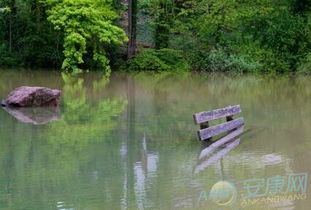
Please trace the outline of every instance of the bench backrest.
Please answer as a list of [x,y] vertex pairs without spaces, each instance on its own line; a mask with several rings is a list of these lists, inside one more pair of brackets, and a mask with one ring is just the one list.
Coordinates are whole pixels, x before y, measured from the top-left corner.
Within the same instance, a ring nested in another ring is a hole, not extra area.
[[210,111],[206,111],[198,113],[197,113],[193,115],[195,124],[201,124],[206,122],[209,121],[225,117],[227,117],[235,115],[241,112],[241,108],[240,105],[236,105],[234,106],[230,106],[223,108]]
[[[193,116],[195,124],[199,124],[201,129],[201,130],[198,131],[198,136],[200,140],[206,140],[221,133],[232,130],[241,126],[244,124],[244,120],[242,117],[237,119],[233,120],[233,115],[235,115],[241,112],[242,111],[240,105],[236,105],[234,106],[230,106],[223,108],[210,111],[206,111],[194,114]],[[219,119],[219,118],[227,117],[226,118],[227,122],[219,124],[219,125],[209,127],[208,123],[209,121]]]

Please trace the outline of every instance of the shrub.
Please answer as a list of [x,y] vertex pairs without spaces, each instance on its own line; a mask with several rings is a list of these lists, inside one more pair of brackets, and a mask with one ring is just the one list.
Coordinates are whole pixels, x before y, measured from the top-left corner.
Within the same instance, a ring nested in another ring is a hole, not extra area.
[[121,68],[124,69],[128,71],[184,71],[189,70],[189,66],[185,59],[183,57],[180,51],[169,49],[164,48],[164,49],[157,50],[153,49],[148,49],[143,51],[128,61],[124,67]]
[[311,75],[311,53],[309,53],[305,59],[302,59],[304,60],[300,63],[302,63],[298,69],[298,73],[301,74],[307,75]]
[[19,62],[19,58],[16,54],[10,53],[8,51],[8,46],[5,44],[0,44],[0,66],[12,67],[13,66],[18,66]]
[[259,68],[255,71],[259,72],[278,72],[282,73],[289,72],[291,69],[290,60],[290,56],[288,53],[284,53],[280,54],[281,53],[276,52],[269,48],[260,47],[259,43],[253,43],[249,44],[241,45],[238,47],[236,47],[236,51],[238,51],[240,55],[249,60],[255,61],[259,64],[260,64]]
[[244,57],[239,55],[231,54],[227,53],[222,50],[211,50],[211,51],[204,54],[198,54],[194,56],[197,58],[195,58],[193,63],[196,68],[196,69],[209,71],[216,72],[227,72],[229,71],[241,73],[244,72],[253,72],[259,69],[261,66],[260,64],[256,62],[252,62],[252,61]]

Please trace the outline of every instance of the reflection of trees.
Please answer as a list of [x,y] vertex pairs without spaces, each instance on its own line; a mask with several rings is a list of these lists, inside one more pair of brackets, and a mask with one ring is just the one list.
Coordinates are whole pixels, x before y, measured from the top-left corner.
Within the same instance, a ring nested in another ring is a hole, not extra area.
[[[49,125],[50,131],[51,133],[55,132],[59,135],[50,135],[49,140],[51,144],[61,144],[82,145],[91,141],[100,139],[99,137],[114,129],[116,126],[116,121],[113,119],[120,114],[125,108],[127,102],[123,99],[109,99],[101,100],[94,105],[91,105],[87,100],[86,93],[86,89],[83,85],[83,79],[75,77],[70,75],[62,74],[63,79],[65,84],[63,89],[64,101],[64,110],[63,119],[60,121]],[[93,83],[94,91],[103,90],[108,82],[108,78],[104,77],[99,81]]]
[[[152,207],[166,209],[189,207],[196,207],[200,190],[209,190],[221,177],[221,170],[226,178],[236,183],[252,177],[266,178],[291,172],[304,172],[309,155],[305,153],[300,156],[296,154],[300,147],[306,147],[304,140],[311,136],[307,129],[310,124],[310,84],[307,78],[296,78],[296,84],[289,85],[290,78],[284,77],[276,79],[245,76],[233,79],[225,76],[183,75],[172,75],[164,73],[157,75],[136,75],[132,80],[127,77],[117,81],[118,77],[111,84],[105,77],[94,81],[92,74],[85,78],[63,75],[64,87],[63,115],[61,120],[44,126],[35,126],[16,123],[13,119],[6,117],[7,113],[0,111],[0,120],[4,119],[5,123],[0,124],[0,209],[18,209],[22,208],[29,209],[54,209],[57,202],[62,203],[63,208],[90,209],[108,209],[123,208],[134,209]],[[222,166],[217,158],[224,153],[217,153],[204,170],[197,174],[193,174],[193,168],[196,163],[200,145],[195,136],[197,128],[192,122],[192,113],[200,111],[221,107],[229,104],[241,104],[246,122],[246,130],[257,131],[256,127],[263,128],[255,136],[252,131],[242,136],[240,145],[222,157]],[[127,100],[117,98],[107,99],[103,95],[127,95]],[[119,121],[115,119],[123,110],[128,110]],[[292,141],[287,137],[294,130]],[[301,158],[301,165],[297,165],[297,158]],[[36,200],[36,205],[29,201]]]
[[[0,166],[0,209],[22,209],[55,209],[58,202],[63,203],[64,207],[88,206],[96,208],[96,204],[89,200],[89,196],[97,197],[102,200],[109,199],[109,197],[120,196],[118,191],[113,191],[120,184],[109,180],[118,176],[114,171],[106,171],[106,168],[112,168],[111,164],[118,160],[120,154],[111,152],[117,150],[118,144],[113,131],[117,128],[117,118],[124,110],[127,103],[125,99],[119,98],[96,98],[99,92],[104,91],[105,87],[110,81],[104,76],[87,87],[84,83],[84,79],[63,74],[62,76],[64,81],[63,94],[64,98],[62,106],[63,111],[62,118],[58,121],[42,126],[36,126],[19,123],[5,112],[1,112],[0,117],[7,123],[0,126],[0,155],[1,159]],[[96,100],[90,101],[87,94],[90,90]],[[105,181],[97,181],[99,172],[102,178],[107,177]],[[103,198],[103,190],[109,191]]]
[[[53,166],[51,169],[60,175],[70,179],[68,175],[77,173],[78,168],[82,161],[86,163],[93,154],[91,151],[85,149],[88,144],[102,141],[103,139],[107,139],[107,135],[109,136],[111,131],[117,127],[117,122],[115,119],[125,108],[127,102],[123,99],[108,99],[100,100],[94,104],[88,102],[86,92],[86,88],[83,84],[83,79],[75,77],[70,75],[62,74],[63,79],[65,84],[63,90],[64,100],[63,109],[64,107],[64,112],[62,120],[48,125],[48,132],[47,139],[52,149],[48,151],[52,159],[56,159],[51,162],[58,163],[60,167]],[[96,92],[100,89],[103,91],[108,82],[108,78],[104,77],[100,80],[93,83],[93,91]],[[55,152],[59,153],[56,156]]]

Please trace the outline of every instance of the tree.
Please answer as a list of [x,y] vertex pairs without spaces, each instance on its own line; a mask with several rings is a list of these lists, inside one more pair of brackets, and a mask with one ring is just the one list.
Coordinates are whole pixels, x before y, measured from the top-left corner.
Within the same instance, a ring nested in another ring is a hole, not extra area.
[[58,68],[63,59],[61,53],[62,35],[60,31],[55,31],[51,23],[47,21],[46,7],[41,0],[18,1],[7,0],[0,3],[0,28],[4,30],[0,30],[0,66],[22,66],[33,67]]
[[155,8],[156,12],[155,21],[154,26],[155,24],[155,48],[158,49],[164,48],[168,48],[169,44],[170,32],[170,28],[172,27],[173,21],[174,6],[172,0],[159,0],[155,2]]
[[128,0],[128,34],[129,38],[128,47],[128,58],[134,57],[132,56],[135,55],[136,49],[136,38],[137,20],[137,0]]
[[48,12],[49,15],[48,20],[52,22],[57,30],[62,30],[64,33],[64,53],[65,59],[63,62],[62,68],[67,71],[80,72],[84,62],[84,55],[91,53],[93,62],[97,63],[98,67],[109,73],[110,72],[109,61],[106,55],[106,46],[114,44],[122,44],[127,39],[124,31],[112,22],[117,18],[117,14],[112,9],[110,0],[46,0],[46,2],[50,8]]
[[[239,68],[243,66],[257,66],[255,71],[269,71],[288,72],[297,68],[297,64],[303,55],[311,47],[308,47],[310,28],[305,27],[304,19],[298,14],[294,13],[292,1],[286,0],[275,1],[267,0],[244,1],[240,0],[200,0],[195,3],[189,4],[189,7],[183,6],[175,16],[173,29],[175,36],[172,47],[181,48],[188,54],[192,61],[194,68],[209,70],[215,60],[224,64],[230,64],[228,70],[232,69],[232,63]],[[218,52],[214,55],[220,55],[215,59],[211,58],[211,52]],[[254,70],[254,68],[244,68],[245,70],[250,69]]]
[[12,50],[12,32],[13,18],[15,17],[16,13],[16,9],[15,0],[11,0],[8,2],[10,10],[9,17],[9,51],[11,54]]
[[[13,19],[15,18],[16,14],[16,9],[15,0],[9,0],[2,2],[6,5],[5,6],[6,7],[0,8],[0,13],[8,13],[8,35],[9,49],[9,53],[13,52],[12,51],[12,31]],[[0,5],[0,6],[4,6],[3,5]]]
[[153,35],[155,47],[157,49],[168,48],[169,46],[169,41],[171,33],[170,33],[174,23],[174,10],[176,9],[176,5],[178,5],[178,0],[175,4],[174,0],[145,0],[141,2],[140,1],[140,5],[148,14],[148,15],[152,17],[151,24],[153,27],[154,31],[154,35]]

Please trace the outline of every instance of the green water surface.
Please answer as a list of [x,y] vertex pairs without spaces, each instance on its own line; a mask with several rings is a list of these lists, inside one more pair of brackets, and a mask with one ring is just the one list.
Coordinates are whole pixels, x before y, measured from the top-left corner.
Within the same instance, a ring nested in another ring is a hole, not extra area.
[[[13,89],[22,85],[39,86],[62,89],[62,100],[60,108],[42,116],[41,111],[31,110],[31,114],[19,113],[28,123],[23,122],[10,114],[5,109],[0,109],[0,209],[25,209],[29,210],[62,209],[88,210],[99,209],[268,209],[310,209],[311,203],[310,193],[311,185],[308,176],[311,170],[311,77],[279,76],[256,76],[252,75],[234,76],[203,74],[188,74],[177,75],[166,73],[153,75],[142,73],[133,75],[115,74],[108,78],[99,73],[89,73],[78,77],[70,76],[56,72],[38,71],[26,72],[2,70],[0,74],[0,98],[4,98]],[[194,125],[192,115],[200,111],[213,109],[240,103],[242,110],[241,116],[245,119],[244,134],[230,144],[217,149],[206,157],[199,156],[206,146],[197,140],[198,126]]]

